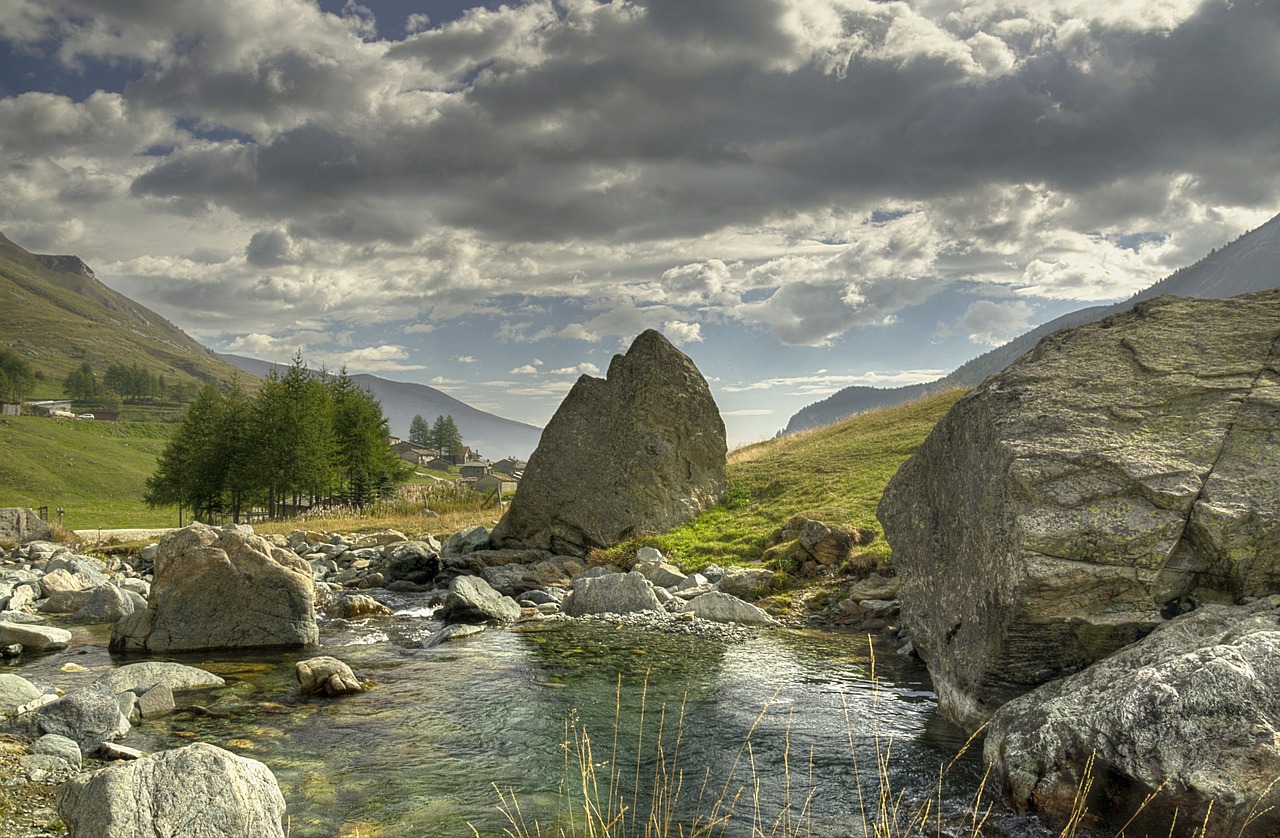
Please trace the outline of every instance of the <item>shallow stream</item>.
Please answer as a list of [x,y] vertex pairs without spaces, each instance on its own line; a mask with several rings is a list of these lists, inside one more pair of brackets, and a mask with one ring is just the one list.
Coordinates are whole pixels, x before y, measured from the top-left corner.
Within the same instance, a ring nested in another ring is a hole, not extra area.
[[[889,789],[905,819],[925,805],[951,812],[958,828],[982,779],[976,746],[938,778],[966,741],[961,732],[939,716],[925,669],[861,633],[764,629],[729,643],[585,621],[550,621],[485,632],[431,649],[410,648],[442,626],[422,600],[399,594],[395,617],[321,621],[321,650],[167,657],[221,674],[227,687],[179,694],[176,714],[136,725],[124,742],[151,751],[199,739],[265,762],[278,778],[288,803],[289,838],[345,836],[499,836],[510,827],[499,797],[518,803],[526,834],[554,835],[571,791],[580,824],[582,766],[572,743],[588,732],[601,809],[612,799],[641,820],[668,800],[685,821],[730,813],[713,835],[862,836],[863,815],[875,819],[879,805],[878,755],[884,758]],[[130,660],[107,654],[107,627],[72,627],[75,637],[69,650],[20,663],[12,671],[71,690]],[[300,696],[292,664],[317,653],[338,656],[374,686],[362,694],[333,699]],[[1043,836],[1037,824],[1009,816],[997,807],[987,824],[1000,824],[999,834]]]

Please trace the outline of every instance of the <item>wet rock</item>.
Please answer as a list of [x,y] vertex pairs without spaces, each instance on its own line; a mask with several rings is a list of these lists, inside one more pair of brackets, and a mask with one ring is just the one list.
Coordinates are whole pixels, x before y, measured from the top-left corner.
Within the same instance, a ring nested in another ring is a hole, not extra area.
[[484,627],[479,625],[457,624],[451,624],[434,633],[419,644],[419,648],[432,648],[447,642],[473,636],[485,632]]
[[101,838],[105,836],[166,836],[170,838],[226,838],[230,836],[253,836],[257,838],[285,838],[282,821],[286,806],[277,782],[267,766],[208,744],[198,743],[179,749],[166,751],[73,777],[59,789],[56,800],[57,812],[67,827],[69,838]]
[[614,357],[605,380],[582,375],[544,430],[511,505],[492,533],[495,546],[545,549],[562,555],[585,556],[591,548],[606,548],[641,532],[666,530],[689,519],[718,500],[726,487],[724,426],[705,380],[691,360],[653,330],[639,335],[626,354]]
[[344,594],[330,601],[325,607],[325,614],[330,617],[352,620],[380,616],[390,616],[395,613],[391,608],[367,595],[361,594]]
[[175,702],[172,690],[165,683],[158,683],[138,695],[137,707],[140,717],[144,720],[162,717],[171,714],[175,708]]
[[54,627],[28,624],[18,624],[11,622],[0,622],[0,645],[20,644],[26,653],[40,653],[60,650],[66,648],[72,637],[71,632]]
[[122,666],[104,674],[97,682],[116,694],[162,683],[173,691],[207,688],[226,685],[224,679],[207,671],[173,662],[145,661]]
[[447,622],[514,622],[520,618],[520,606],[511,598],[500,594],[480,577],[461,576],[454,579],[450,584],[449,592],[439,614]]
[[296,677],[304,694],[317,694],[322,693],[329,696],[336,696],[363,691],[364,687],[347,664],[331,656],[322,656],[295,663]]

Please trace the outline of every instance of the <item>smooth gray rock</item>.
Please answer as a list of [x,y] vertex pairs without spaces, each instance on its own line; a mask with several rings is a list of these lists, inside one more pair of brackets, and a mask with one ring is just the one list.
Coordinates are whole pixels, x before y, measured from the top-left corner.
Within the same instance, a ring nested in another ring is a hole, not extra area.
[[418,648],[432,648],[447,642],[477,635],[485,631],[484,626],[463,624],[451,624],[434,633],[420,643]]
[[25,544],[32,541],[47,541],[53,537],[50,525],[41,520],[37,512],[28,508],[0,508],[0,540],[20,544]]
[[36,754],[45,754],[54,756],[63,760],[77,771],[82,767],[82,752],[77,742],[65,736],[51,733],[42,736],[34,741],[31,746],[31,753]]
[[663,531],[690,519],[719,500],[727,485],[725,427],[706,382],[691,360],[652,329],[639,335],[625,355],[614,356],[605,379],[582,375],[545,428],[510,507],[491,535],[494,546],[544,549],[575,556],[585,556],[591,548],[606,548],[642,532]]
[[0,714],[9,713],[37,698],[42,694],[41,690],[29,681],[22,677],[14,674],[0,673]]
[[1280,789],[1273,784],[1280,767],[1280,597],[1270,597],[1246,607],[1210,605],[1167,622],[1140,641],[1077,674],[1044,685],[1003,705],[990,719],[983,756],[1016,806],[1064,816],[1069,812],[1088,757],[1094,753],[1097,793],[1111,800],[1138,801],[1164,782],[1164,788],[1150,807],[1155,820],[1149,834],[1165,834],[1173,807],[1198,831],[1211,805],[1207,835],[1237,835],[1253,813],[1262,815],[1243,835],[1280,835]]
[[96,683],[13,718],[4,725],[4,730],[33,738],[52,733],[73,739],[85,753],[94,752],[102,741],[120,739],[130,730],[130,723],[122,716],[114,693],[100,683]]
[[450,584],[449,592],[440,611],[440,617],[448,622],[514,622],[521,617],[521,608],[511,597],[501,595],[480,577],[462,576],[454,579]]
[[688,577],[677,567],[661,560],[655,561],[638,561],[633,565],[632,570],[639,572],[654,585],[661,588],[675,588],[686,581]]
[[71,838],[250,838],[285,838],[282,820],[286,806],[276,780],[267,767],[256,760],[242,758],[213,745],[197,743],[179,749],[162,752],[74,777],[58,789],[56,808]]
[[37,653],[61,650],[66,648],[72,637],[71,631],[54,627],[29,624],[19,624],[11,622],[0,622],[0,646],[15,644],[21,645],[26,653]]
[[1280,366],[1274,349],[1280,337],[1280,289],[1218,301],[1156,297],[1100,322],[1056,333],[957,403],[889,483],[878,509],[900,578],[903,620],[929,669],[943,713],[974,728],[1003,702],[1047,681],[1075,672],[1139,638],[1169,617],[1205,603],[1230,603],[1280,590]]
[[155,560],[155,576],[149,607],[121,619],[113,629],[110,648],[116,651],[147,651],[154,652],[284,646],[315,646],[319,638],[314,613],[314,585],[309,564],[288,550],[230,527],[220,530],[199,524],[175,532],[162,541]]
[[631,571],[624,574],[611,574],[590,578],[578,577],[574,582],[573,592],[563,604],[563,612],[572,617],[607,613],[625,614],[643,611],[662,612],[662,607],[653,590],[652,584],[639,572]]
[[173,691],[222,686],[226,685],[224,679],[207,671],[177,663],[160,661],[146,661],[125,665],[104,674],[96,681],[115,694],[163,683]]
[[733,623],[756,626],[771,626],[779,624],[777,620],[758,607],[722,592],[714,591],[700,595],[689,601],[685,606],[682,613],[692,613],[699,618],[722,623]]

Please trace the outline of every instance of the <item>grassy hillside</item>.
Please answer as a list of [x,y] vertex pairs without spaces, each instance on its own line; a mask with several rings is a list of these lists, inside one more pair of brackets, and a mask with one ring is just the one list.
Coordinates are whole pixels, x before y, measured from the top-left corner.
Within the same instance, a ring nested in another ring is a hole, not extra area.
[[924,439],[943,414],[963,395],[963,390],[953,390],[904,405],[864,413],[834,425],[752,445],[730,453],[728,467],[731,490],[724,502],[680,528],[644,540],[690,570],[714,562],[738,562],[758,559],[791,516],[802,513],[825,522],[849,525],[874,531],[878,537],[862,550],[873,558],[888,559],[889,549],[874,510],[889,479]]
[[87,360],[100,377],[111,363],[134,365],[165,376],[167,383],[227,381],[234,370],[167,320],[102,284],[79,258],[69,256],[51,257],[32,254],[0,235],[0,344],[22,356],[43,379],[29,396],[33,398],[62,398],[61,382],[67,374]]
[[0,416],[0,491],[0,506],[49,507],[51,521],[56,521],[57,506],[65,508],[64,526],[74,529],[167,526],[176,525],[175,510],[148,510],[142,501],[146,478],[154,472],[158,457],[166,444],[174,426],[156,423],[104,422]]

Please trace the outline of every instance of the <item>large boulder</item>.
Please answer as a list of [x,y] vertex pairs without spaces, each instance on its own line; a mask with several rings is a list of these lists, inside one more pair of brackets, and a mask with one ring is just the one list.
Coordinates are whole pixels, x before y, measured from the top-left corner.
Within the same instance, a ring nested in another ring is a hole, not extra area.
[[[1246,607],[1209,605],[1161,625],[1147,637],[1077,674],[1052,682],[1005,704],[990,720],[983,756],[1017,807],[1040,809],[1065,818],[1069,815],[1091,758],[1095,797],[1106,804],[1090,806],[1091,811],[1114,813],[1123,822],[1155,788],[1160,791],[1143,812],[1150,822],[1136,825],[1135,833],[1166,834],[1174,808],[1180,809],[1182,820],[1209,836],[1280,835],[1280,733],[1280,597],[1270,597]],[[1260,818],[1243,828],[1253,814]]]
[[564,602],[563,610],[566,615],[573,617],[602,614],[624,614],[645,611],[663,611],[651,583],[638,571],[631,571],[625,574],[619,573],[607,574],[590,578],[580,576],[574,580],[573,594]]
[[27,508],[0,508],[0,542],[10,542],[16,544],[23,544],[33,541],[47,541],[53,538],[50,525],[41,519],[35,510]]
[[121,619],[114,627],[110,644],[112,650],[157,652],[280,646],[313,646],[319,641],[314,612],[314,591],[310,566],[295,554],[236,528],[217,529],[197,524],[171,534],[161,543],[154,562],[154,580],[147,608]]
[[510,597],[502,595],[480,577],[460,576],[451,581],[449,592],[440,610],[441,617],[448,622],[491,622],[503,623],[517,621],[521,615],[520,606]]
[[687,520],[718,500],[726,487],[724,425],[706,382],[691,360],[652,329],[639,335],[626,354],[614,356],[605,379],[582,375],[545,428],[510,507],[491,535],[494,546],[545,549],[560,554],[583,556],[592,548],[603,548],[648,531],[662,531]]
[[56,810],[67,827],[69,838],[225,838],[229,836],[253,836],[257,838],[284,838],[282,823],[286,803],[271,771],[260,762],[235,755],[213,745],[198,743],[72,777],[57,790]]
[[1031,352],[957,403],[888,485],[878,510],[900,575],[903,618],[918,652],[929,666],[944,714],[971,727],[980,723],[1003,702],[1049,680],[1081,670],[1151,631],[1165,619],[1204,603],[1231,602],[1280,590],[1280,361],[1274,349],[1280,336],[1280,289],[1223,300],[1191,300],[1163,297],[1139,303],[1133,311],[1047,337]]

